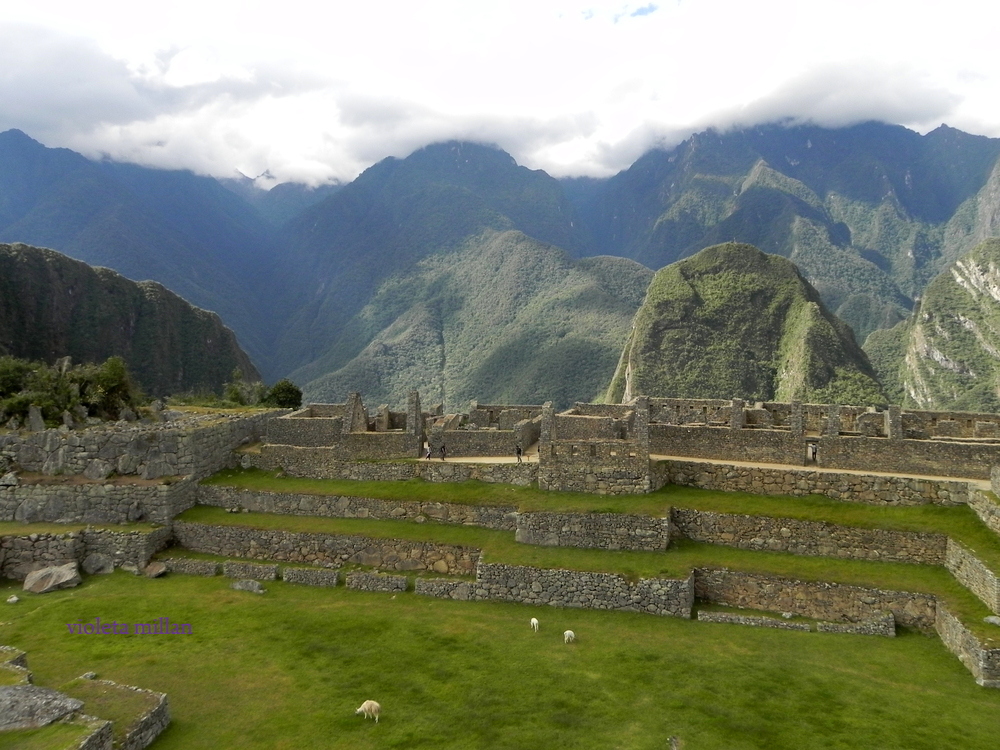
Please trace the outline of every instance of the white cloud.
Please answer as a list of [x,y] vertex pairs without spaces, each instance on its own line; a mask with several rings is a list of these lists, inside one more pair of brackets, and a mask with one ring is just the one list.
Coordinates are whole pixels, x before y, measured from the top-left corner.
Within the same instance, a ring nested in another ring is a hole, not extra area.
[[522,163],[558,174],[608,174],[625,167],[650,146],[675,143],[696,129],[783,120],[837,125],[877,118],[925,130],[944,122],[987,135],[1000,135],[1000,63],[992,53],[996,12],[969,0],[953,0],[944,14],[936,2],[881,0],[802,3],[798,0],[662,0],[658,2],[576,2],[572,0],[486,2],[388,0],[373,6],[286,0],[278,6],[258,0],[181,0],[158,8],[121,0],[40,0],[5,9],[0,39],[0,128],[19,127],[46,144],[164,167],[184,167],[219,175],[269,171],[281,180],[349,179],[381,157],[405,154],[436,139],[465,138],[498,143]]

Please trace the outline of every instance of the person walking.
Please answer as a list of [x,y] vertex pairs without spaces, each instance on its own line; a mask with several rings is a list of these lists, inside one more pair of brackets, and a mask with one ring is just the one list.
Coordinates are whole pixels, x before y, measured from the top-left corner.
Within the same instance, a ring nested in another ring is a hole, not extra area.
[[516,453],[517,463],[520,464],[522,463],[522,449],[520,444],[516,444],[515,451]]
[[442,461],[444,461],[446,457],[446,448],[445,444],[442,443],[441,447],[440,448],[440,456]]

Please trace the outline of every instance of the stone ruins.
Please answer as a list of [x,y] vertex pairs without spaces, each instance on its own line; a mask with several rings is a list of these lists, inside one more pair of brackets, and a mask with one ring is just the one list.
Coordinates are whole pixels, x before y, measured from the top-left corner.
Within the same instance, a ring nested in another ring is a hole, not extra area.
[[[699,618],[776,627],[892,635],[896,624],[936,632],[983,686],[1000,687],[1000,652],[932,595],[773,577],[715,568],[693,569],[686,578],[629,580],[620,575],[525,567],[484,560],[479,550],[439,544],[180,521],[176,516],[196,504],[295,515],[459,523],[512,532],[518,543],[664,552],[675,539],[797,554],[942,566],[996,615],[1000,613],[1000,578],[978,555],[944,534],[900,532],[794,520],[671,508],[662,519],[634,514],[521,512],[516,508],[254,491],[198,483],[226,466],[254,467],[303,477],[385,481],[419,478],[432,482],[482,481],[619,496],[649,493],[669,484],[776,495],[822,494],[839,500],[877,505],[968,505],[995,534],[1000,534],[1000,415],[804,404],[640,397],[621,405],[583,404],[557,412],[552,405],[471,404],[467,413],[445,414],[439,406],[425,411],[415,390],[400,413],[382,404],[372,415],[356,392],[341,404],[312,404],[296,411],[278,410],[241,415],[204,415],[153,425],[138,424],[0,432],[0,521],[90,524],[100,527],[60,534],[36,533],[0,535],[0,574],[20,580],[34,569],[102,555],[117,567],[145,568],[152,556],[169,544],[233,560],[225,564],[177,557],[164,561],[171,572],[259,580],[403,592],[415,572],[417,594],[473,601],[488,599],[641,612],[691,618],[695,601],[814,619],[812,624],[724,613]],[[140,521],[156,525],[148,532],[115,529],[115,524]],[[339,576],[344,565],[364,568]]]

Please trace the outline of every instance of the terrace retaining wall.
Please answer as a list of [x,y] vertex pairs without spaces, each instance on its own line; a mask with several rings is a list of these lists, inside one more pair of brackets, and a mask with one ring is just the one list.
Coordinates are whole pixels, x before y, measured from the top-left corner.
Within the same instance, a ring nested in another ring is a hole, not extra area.
[[[1000,534],[1000,505],[997,501],[996,495],[979,490],[974,490],[969,493],[968,505],[971,507],[983,523],[995,533]],[[994,467],[995,477],[997,471],[1000,467]]]
[[671,518],[657,518],[646,515],[632,515],[612,513],[565,513],[532,512],[516,514],[516,541],[526,544],[621,550],[663,551],[668,547],[671,534]]
[[516,508],[512,506],[480,506],[449,503],[385,500],[350,496],[331,496],[268,492],[213,485],[200,485],[196,494],[199,504],[228,508],[244,508],[256,512],[344,518],[366,518],[392,520],[408,520],[431,519],[442,522],[473,525],[503,531],[515,531]]
[[[291,476],[325,479],[345,479],[361,481],[389,481],[419,478],[429,482],[457,482],[471,480],[527,486],[537,481],[538,464],[534,463],[463,463],[431,459],[359,462],[341,460],[335,449],[318,447],[312,448],[264,444],[259,455],[245,454],[246,464],[268,471],[282,469]],[[370,433],[377,436],[381,433]]]
[[936,613],[936,598],[930,595],[907,592],[892,591],[824,582],[812,582],[720,569],[695,569],[694,576],[695,595],[701,600],[738,608],[791,613],[815,619],[837,622],[863,622],[875,620],[883,612],[891,612],[898,624],[927,631],[934,628]]
[[996,614],[1000,614],[1000,583],[996,574],[992,571],[968,549],[953,540],[949,539],[947,547],[947,558],[945,562],[945,566],[958,582],[974,594]]
[[839,500],[879,505],[960,504],[968,502],[970,494],[968,482],[961,480],[934,480],[911,477],[899,477],[786,468],[773,468],[727,464],[723,462],[669,460],[657,460],[652,464],[653,486],[657,488],[671,484],[730,492],[747,492],[756,494],[801,496],[813,494],[821,494]]
[[191,478],[174,482],[154,484],[94,481],[71,484],[23,483],[16,486],[0,487],[0,521],[110,524],[125,523],[146,520],[166,524],[175,516],[193,506],[196,501],[196,483]]
[[112,558],[116,567],[128,562],[144,568],[153,555],[169,543],[173,533],[169,527],[147,531],[120,531],[105,529],[71,531],[63,534],[39,533],[0,536],[0,576],[16,580],[23,580],[30,571],[45,567],[73,562],[81,563],[90,553],[102,553]]
[[985,687],[1000,688],[1000,649],[983,647],[979,639],[943,606],[939,604],[934,627],[945,646],[953,653],[974,676],[978,684]]
[[781,551],[801,555],[937,565],[944,565],[949,538],[944,534],[893,531],[846,526],[784,518],[719,513],[672,507],[671,515],[676,535],[695,541],[753,550]]
[[480,600],[499,600],[538,605],[547,604],[552,606],[627,611],[690,618],[693,603],[694,589],[692,579],[679,580],[667,579],[641,579],[633,584],[623,576],[615,574],[542,569],[532,567],[480,562],[477,567],[473,598]]
[[304,563],[329,567],[339,567],[345,563],[353,563],[390,571],[416,571],[433,570],[442,574],[467,575],[473,572],[479,556],[478,550],[455,546],[412,541],[317,533],[295,532],[237,526],[212,525],[177,521],[173,526],[176,543],[191,551],[222,556]]

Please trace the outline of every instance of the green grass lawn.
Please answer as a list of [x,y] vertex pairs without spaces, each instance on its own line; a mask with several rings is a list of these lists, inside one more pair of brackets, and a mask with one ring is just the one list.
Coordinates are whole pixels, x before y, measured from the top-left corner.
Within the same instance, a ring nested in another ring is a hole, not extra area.
[[84,737],[88,735],[90,730],[81,723],[55,723],[39,729],[21,730],[5,732],[0,732],[0,750],[64,750],[77,747]]
[[[152,749],[431,748],[487,748],[662,749],[671,735],[679,736],[688,750],[877,748],[881,750],[995,749],[1000,725],[1000,691],[981,688],[935,637],[905,632],[896,639],[765,630],[635,614],[437,600],[409,594],[377,594],[267,582],[264,597],[231,590],[227,579],[174,576],[151,580],[120,573],[88,578],[80,587],[25,599],[4,611],[0,641],[26,650],[38,685],[58,686],[90,669],[104,678],[168,693],[174,722]],[[194,625],[192,636],[90,636],[69,634],[65,623],[96,618],[133,622],[164,616]],[[383,704],[378,726],[352,712],[369,697]],[[560,634],[568,627],[577,632],[578,643],[565,647]],[[527,622],[533,615],[541,621],[541,633],[532,634]],[[15,584],[3,583],[0,593],[4,598]]]

